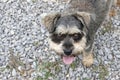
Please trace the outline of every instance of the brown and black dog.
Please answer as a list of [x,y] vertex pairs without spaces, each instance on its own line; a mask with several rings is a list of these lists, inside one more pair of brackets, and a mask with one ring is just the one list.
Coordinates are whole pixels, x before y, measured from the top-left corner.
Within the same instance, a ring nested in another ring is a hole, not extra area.
[[106,16],[109,11],[112,1],[113,0],[71,0],[68,5],[68,8],[63,11],[64,12],[59,12],[53,13],[46,15],[43,19],[43,23],[48,30],[49,32],[49,40],[50,48],[55,51],[58,55],[62,56],[63,62],[66,64],[71,64],[74,60],[75,57],[82,53],[83,55],[83,65],[85,65],[87,67],[91,66],[93,63],[93,48],[94,36],[98,28],[100,27]]

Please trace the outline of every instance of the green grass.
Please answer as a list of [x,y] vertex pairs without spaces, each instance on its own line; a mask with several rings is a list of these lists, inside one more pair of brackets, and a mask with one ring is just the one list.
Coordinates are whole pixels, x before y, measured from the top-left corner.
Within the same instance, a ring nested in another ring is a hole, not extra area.
[[[58,62],[41,62],[38,66],[37,64],[36,70],[37,68],[37,71],[43,74],[43,76],[39,76],[39,75],[34,79],[36,80],[48,80],[50,78],[48,77],[53,77],[54,78],[56,73],[60,72],[61,70],[60,66],[59,66]],[[54,71],[55,71],[55,73],[51,72]]]
[[107,67],[106,67],[102,65],[102,66],[99,67],[100,71],[100,72],[99,76],[100,80],[105,80],[105,75],[106,77],[109,73],[107,69]]
[[76,61],[75,61],[69,66],[74,70],[77,66],[78,65]]
[[37,2],[37,0],[32,0],[33,3]]
[[44,79],[39,76],[37,76],[35,80],[42,80]]
[[109,72],[107,68],[107,66],[103,65],[100,64],[99,66],[93,67],[93,72],[94,72],[98,71],[99,73],[98,78],[101,80],[105,80],[105,77],[108,76]]
[[103,36],[106,32],[109,32],[113,30],[111,21],[107,23],[106,23],[103,28],[101,33],[102,33]]
[[38,41],[36,41],[32,43],[34,45],[32,46],[38,47],[42,44]]
[[0,72],[2,72],[6,69],[8,68],[4,67],[0,67]]

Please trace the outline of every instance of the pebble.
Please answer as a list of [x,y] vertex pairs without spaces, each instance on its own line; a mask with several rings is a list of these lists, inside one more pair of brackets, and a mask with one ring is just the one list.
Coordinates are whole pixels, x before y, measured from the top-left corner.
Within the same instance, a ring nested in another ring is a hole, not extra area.
[[22,66],[18,66],[18,70],[21,71],[22,71]]
[[30,63],[34,61],[33,59],[28,59],[29,64]]
[[16,76],[16,70],[14,68],[12,71],[12,76]]
[[27,2],[31,3],[33,1],[31,0],[27,0]]
[[41,32],[44,33],[45,33],[45,29],[41,27]]
[[46,16],[47,16],[48,13],[43,13],[41,14],[40,15],[41,19],[42,19]]
[[108,55],[108,59],[111,60],[113,59],[113,57],[110,53],[110,55]]
[[85,78],[89,77],[88,76],[85,72],[82,77]]
[[0,0],[3,2],[7,2],[9,0]]
[[14,31],[12,29],[10,32],[11,35],[14,35]]
[[29,47],[25,48],[25,51],[29,51],[31,48],[32,47]]
[[99,54],[99,55],[104,56],[104,54],[102,50],[98,50]]
[[116,55],[117,58],[120,59],[120,55]]

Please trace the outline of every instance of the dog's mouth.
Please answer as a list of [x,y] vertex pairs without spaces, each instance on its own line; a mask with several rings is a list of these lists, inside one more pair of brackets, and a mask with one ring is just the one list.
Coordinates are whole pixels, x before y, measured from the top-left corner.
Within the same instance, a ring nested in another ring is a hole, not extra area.
[[70,64],[75,60],[75,56],[73,55],[67,56],[63,55],[62,58],[62,59],[65,64]]

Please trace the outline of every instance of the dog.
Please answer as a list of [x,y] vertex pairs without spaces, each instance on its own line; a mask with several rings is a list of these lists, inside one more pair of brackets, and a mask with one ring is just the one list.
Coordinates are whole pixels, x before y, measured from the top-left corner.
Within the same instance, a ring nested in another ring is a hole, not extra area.
[[93,64],[94,60],[93,57],[93,48],[94,36],[97,30],[101,25],[109,11],[112,1],[113,0],[70,0],[68,4],[68,8],[67,8],[61,12],[56,12],[48,14],[42,19],[42,22],[43,24],[49,32],[49,42],[50,48],[56,52],[56,53],[62,57],[64,63],[67,64],[71,64],[75,59],[75,57],[82,53],[83,57],[82,62],[84,66],[89,67]]

